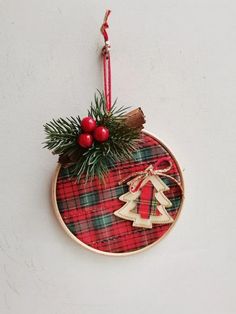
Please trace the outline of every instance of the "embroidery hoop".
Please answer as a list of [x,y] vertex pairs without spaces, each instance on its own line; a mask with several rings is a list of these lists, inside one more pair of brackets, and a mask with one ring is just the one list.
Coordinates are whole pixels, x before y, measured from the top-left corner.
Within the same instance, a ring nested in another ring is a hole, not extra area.
[[127,256],[142,252],[152,247],[166,237],[175,225],[179,217],[182,210],[183,205],[185,196],[184,193],[185,192],[183,176],[181,169],[177,160],[169,148],[153,134],[149,131],[143,130],[142,132],[147,135],[158,141],[161,145],[171,156],[175,162],[176,166],[177,166],[180,178],[180,182],[182,191],[182,197],[178,212],[174,221],[166,232],[158,239],[152,243],[140,249],[128,252],[118,253],[108,252],[96,249],[86,244],[75,236],[68,228],[65,223],[60,214],[59,208],[58,207],[56,194],[57,182],[58,175],[62,165],[58,165],[55,171],[55,173],[52,179],[51,190],[51,195],[52,207],[55,215],[61,226],[66,234],[77,243],[83,247],[93,252],[104,255],[109,256]]

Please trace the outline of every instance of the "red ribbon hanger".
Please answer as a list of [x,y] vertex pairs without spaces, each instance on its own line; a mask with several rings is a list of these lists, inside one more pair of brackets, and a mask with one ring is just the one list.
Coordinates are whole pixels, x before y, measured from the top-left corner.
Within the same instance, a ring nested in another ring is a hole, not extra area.
[[103,63],[104,84],[104,91],[107,111],[110,111],[111,109],[111,69],[110,46],[109,37],[107,32],[107,28],[109,28],[108,22],[108,18],[111,12],[110,10],[107,10],[105,14],[104,21],[101,27],[101,32],[104,38],[105,45],[102,49]]

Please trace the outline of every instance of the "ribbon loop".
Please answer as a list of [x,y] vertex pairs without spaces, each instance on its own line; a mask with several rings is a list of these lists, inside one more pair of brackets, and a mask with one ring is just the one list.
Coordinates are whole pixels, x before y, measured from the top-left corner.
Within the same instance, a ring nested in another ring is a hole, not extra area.
[[101,30],[102,36],[103,34],[104,40],[105,42],[109,40],[107,30],[106,32],[107,27],[108,29],[109,27],[107,20],[108,22],[108,18],[111,12],[111,10],[107,10],[105,14],[103,23],[100,30]]

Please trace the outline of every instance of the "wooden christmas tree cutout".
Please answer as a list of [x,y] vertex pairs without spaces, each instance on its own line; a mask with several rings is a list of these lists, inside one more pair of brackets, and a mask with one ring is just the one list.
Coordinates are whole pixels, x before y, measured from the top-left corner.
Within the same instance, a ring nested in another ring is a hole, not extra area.
[[[143,180],[143,176],[138,176],[132,180],[127,183],[130,187],[129,191],[123,195],[118,198],[122,201],[127,203],[119,209],[114,212],[114,215],[123,219],[133,221],[133,226],[135,227],[152,228],[153,224],[169,224],[174,221],[165,208],[170,208],[172,205],[171,201],[165,196],[164,192],[168,191],[169,188],[160,177],[160,172],[153,170],[153,166],[149,166],[145,171],[146,174]],[[153,190],[153,194],[149,192]]]

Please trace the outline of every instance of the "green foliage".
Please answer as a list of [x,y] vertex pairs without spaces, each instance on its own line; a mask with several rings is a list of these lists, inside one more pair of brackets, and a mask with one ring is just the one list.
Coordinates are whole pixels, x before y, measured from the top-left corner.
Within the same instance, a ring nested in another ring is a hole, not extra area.
[[78,181],[83,174],[87,180],[96,176],[103,180],[111,165],[117,162],[128,160],[132,157],[132,152],[136,149],[139,142],[140,131],[136,129],[127,127],[124,121],[127,108],[124,107],[116,108],[116,101],[109,112],[106,109],[106,103],[103,94],[99,93],[99,96],[95,95],[94,104],[92,102],[87,114],[94,118],[98,125],[102,125],[108,128],[110,133],[109,139],[105,143],[100,143],[95,141],[93,146],[89,149],[85,149],[79,146],[76,141],[77,137],[82,131],[80,126],[81,122],[80,117],[73,118],[73,117],[64,119],[60,118],[57,120],[54,119],[50,122],[44,125],[46,136],[45,147],[52,151],[53,154],[57,154],[61,157],[59,159],[67,160],[69,165],[71,165],[70,171],[73,176],[78,178]]

